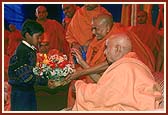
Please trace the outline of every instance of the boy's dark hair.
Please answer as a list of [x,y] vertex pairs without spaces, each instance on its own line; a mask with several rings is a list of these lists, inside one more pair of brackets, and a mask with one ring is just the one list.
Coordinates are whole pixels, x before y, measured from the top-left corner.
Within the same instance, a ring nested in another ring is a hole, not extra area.
[[28,32],[31,36],[35,33],[39,33],[39,32],[43,33],[44,31],[44,27],[43,29],[42,25],[37,22],[33,20],[27,19],[29,20],[27,20],[23,23],[21,33],[24,38],[25,38],[25,34]]

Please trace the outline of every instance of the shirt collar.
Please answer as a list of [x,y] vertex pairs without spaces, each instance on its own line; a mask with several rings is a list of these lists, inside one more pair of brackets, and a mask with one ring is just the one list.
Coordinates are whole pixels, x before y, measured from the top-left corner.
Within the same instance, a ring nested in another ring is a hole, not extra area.
[[38,50],[34,47],[36,46],[31,45],[27,42],[23,40],[22,39],[22,43],[34,50]]

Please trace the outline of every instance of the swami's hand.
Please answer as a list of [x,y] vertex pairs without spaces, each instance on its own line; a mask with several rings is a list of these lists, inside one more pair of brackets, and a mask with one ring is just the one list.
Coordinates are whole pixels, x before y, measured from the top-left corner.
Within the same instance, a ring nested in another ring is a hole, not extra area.
[[71,49],[71,53],[74,57],[75,56],[77,63],[81,65],[82,66],[84,62],[84,61],[81,55],[82,55],[80,51],[74,48]]
[[71,74],[67,76],[64,80],[64,81],[61,82],[62,87],[63,86],[71,82],[73,79],[71,76]]
[[69,82],[76,79],[80,77],[80,73],[76,72],[71,74],[70,74],[66,77],[64,81]]
[[80,74],[78,72],[74,72],[76,73],[70,74],[68,75],[61,84],[62,85],[64,86],[65,85],[69,83],[73,80],[78,79],[76,78],[80,77]]

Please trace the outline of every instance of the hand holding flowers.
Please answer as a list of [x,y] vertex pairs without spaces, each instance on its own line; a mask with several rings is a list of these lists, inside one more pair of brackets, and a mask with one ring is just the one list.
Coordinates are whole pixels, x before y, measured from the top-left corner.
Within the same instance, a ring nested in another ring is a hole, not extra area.
[[[33,69],[34,74],[43,79],[49,79],[50,84],[49,82],[48,84],[50,88],[51,85],[55,85],[55,88],[56,87],[61,85],[61,82],[63,82],[66,76],[67,76],[75,71],[73,64],[74,63],[69,62],[66,55],[61,54],[57,52],[57,53],[50,55],[38,53],[37,58],[36,68],[35,66]],[[53,81],[55,81],[55,84],[54,83]]]

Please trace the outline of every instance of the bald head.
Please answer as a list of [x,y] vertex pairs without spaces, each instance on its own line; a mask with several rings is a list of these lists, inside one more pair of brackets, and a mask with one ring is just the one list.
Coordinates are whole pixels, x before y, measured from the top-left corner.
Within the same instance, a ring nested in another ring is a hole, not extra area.
[[36,12],[38,12],[38,10],[43,10],[47,11],[46,7],[41,5],[36,8]]
[[99,14],[98,16],[93,18],[92,23],[92,32],[96,37],[98,40],[103,39],[108,33],[108,31],[109,33],[113,25],[113,19],[112,15],[108,14]]
[[37,18],[38,21],[43,21],[47,19],[48,14],[47,10],[45,6],[38,6],[36,9],[36,13],[35,14]]
[[9,30],[12,32],[14,32],[16,30],[16,26],[14,24],[10,24],[9,26]]
[[123,56],[131,51],[132,51],[132,46],[131,41],[127,35],[126,33],[117,33],[119,34],[111,35],[106,41],[106,47],[107,47],[105,51],[106,56],[109,63],[112,63],[117,60],[123,57]]
[[101,24],[106,24],[112,26],[113,22],[113,18],[112,15],[108,14],[99,14],[98,16],[93,19],[96,20]]
[[98,7],[98,4],[84,4],[84,7],[87,8],[85,9],[89,11],[93,10]]

